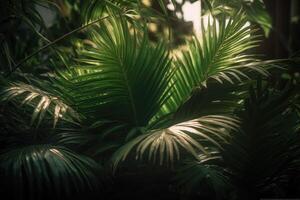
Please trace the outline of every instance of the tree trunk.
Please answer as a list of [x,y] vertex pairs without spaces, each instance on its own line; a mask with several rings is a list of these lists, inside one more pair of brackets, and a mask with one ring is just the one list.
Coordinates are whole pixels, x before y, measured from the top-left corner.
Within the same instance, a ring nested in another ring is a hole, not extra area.
[[272,20],[273,29],[272,29],[269,37],[263,41],[259,51],[270,59],[279,58],[286,58],[290,55],[291,51],[289,47],[290,26],[291,6],[291,0],[264,0],[267,10],[271,16]]

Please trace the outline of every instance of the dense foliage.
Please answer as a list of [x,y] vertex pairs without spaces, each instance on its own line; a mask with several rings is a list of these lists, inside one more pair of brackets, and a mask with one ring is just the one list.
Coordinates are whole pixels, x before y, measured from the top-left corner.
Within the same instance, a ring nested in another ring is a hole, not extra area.
[[[158,1],[158,8],[149,7],[137,0],[106,1],[27,1],[7,1],[5,13],[8,17],[0,20],[4,25],[1,44],[0,143],[1,192],[9,199],[69,199],[77,197],[83,199],[122,199],[126,198],[141,199],[248,199],[297,197],[299,193],[300,169],[299,100],[297,76],[287,74],[289,67],[297,65],[299,61],[296,56],[285,60],[263,60],[254,53],[263,36],[257,34],[259,26],[268,36],[271,26],[271,20],[261,0],[247,1],[204,1],[204,11],[213,14],[206,26],[202,19],[202,34],[186,38],[186,45],[181,49],[171,37],[172,28],[170,19],[175,20],[173,15],[169,15],[165,1]],[[153,40],[148,25],[155,22],[163,23],[169,30],[165,39]],[[50,9],[54,19],[50,25],[46,24],[41,14],[41,8]],[[249,19],[254,25],[249,26]]]

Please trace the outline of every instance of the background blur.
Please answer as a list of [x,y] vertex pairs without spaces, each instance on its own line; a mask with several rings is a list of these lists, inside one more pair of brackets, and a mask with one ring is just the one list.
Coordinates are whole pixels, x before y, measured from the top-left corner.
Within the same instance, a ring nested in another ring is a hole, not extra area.
[[[189,37],[195,32],[196,35],[201,33],[201,18],[207,20],[212,15],[217,17],[221,13],[226,13],[230,14],[231,10],[239,8],[246,12],[249,18],[249,22],[259,28],[262,35],[262,44],[257,51],[258,54],[262,54],[267,58],[271,59],[278,58],[286,58],[297,54],[300,48],[300,28],[299,23],[300,17],[300,9],[299,0],[199,0],[146,0],[138,1],[132,0],[131,3],[124,3],[123,7],[127,6],[128,10],[138,2],[142,12],[146,16],[151,15],[149,25],[149,34],[152,40],[164,39],[169,42],[170,46],[174,49],[184,45],[184,39]],[[16,63],[43,45],[84,24],[103,15],[103,2],[120,2],[121,5],[123,1],[107,1],[53,0],[47,1],[29,0],[9,0],[1,3],[0,30],[1,53],[0,57],[1,65],[1,69],[5,71],[10,71]],[[69,48],[71,43],[76,49],[82,45],[81,39],[87,39],[83,30],[72,35],[68,39],[62,40],[55,46],[56,50]],[[44,56],[37,59],[31,59],[27,61],[28,66],[38,66],[36,67],[27,67],[27,70],[33,70],[44,71],[43,61],[48,59]],[[49,58],[53,52],[49,50]],[[137,20],[136,16],[133,20]],[[89,42],[85,40],[82,42]],[[68,49],[72,51],[75,49]]]

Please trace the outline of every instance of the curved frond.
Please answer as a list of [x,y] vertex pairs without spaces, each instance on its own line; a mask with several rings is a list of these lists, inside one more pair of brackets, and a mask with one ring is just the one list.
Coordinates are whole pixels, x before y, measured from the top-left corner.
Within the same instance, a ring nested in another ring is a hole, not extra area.
[[80,2],[82,10],[82,16],[85,23],[91,20],[94,20],[101,17],[104,13],[109,12],[115,12],[124,13],[123,18],[126,18],[133,23],[141,28],[142,28],[140,21],[138,20],[141,16],[144,18],[151,19],[156,18],[154,19],[164,20],[166,17],[166,10],[165,6],[162,2],[162,0],[159,0],[159,5],[162,9],[161,13],[158,9],[151,8],[153,7],[147,5],[139,0],[117,0],[119,1],[111,0],[101,0],[103,1],[95,0],[85,1]]
[[263,87],[259,83],[256,88],[250,90],[250,96],[245,100],[244,108],[239,114],[241,122],[240,130],[234,133],[228,144],[224,144],[222,154],[225,164],[230,170],[235,180],[238,184],[255,188],[260,190],[271,184],[276,185],[282,177],[287,177],[290,173],[288,172],[293,166],[295,162],[299,162],[300,158],[300,137],[298,129],[299,125],[299,119],[295,112],[290,107],[290,89],[286,88],[282,91],[277,91],[275,88]]
[[10,83],[9,86],[4,87],[1,96],[1,101],[13,101],[17,102],[17,104],[22,106],[25,105],[32,107],[33,111],[31,119],[31,124],[37,121],[37,127],[46,115],[46,113],[50,113],[53,117],[53,126],[55,127],[59,119],[65,119],[71,120],[74,119],[78,119],[78,116],[76,112],[62,100],[58,97],[33,85],[20,82],[16,82],[14,83]]
[[204,6],[205,6],[209,7],[210,13],[214,15],[224,14],[225,13],[229,15],[234,15],[236,11],[237,10],[242,9],[244,10],[249,21],[256,24],[260,25],[264,32],[266,37],[268,37],[272,27],[272,21],[271,17],[268,12],[263,1],[261,0],[248,1],[242,0],[230,0],[232,1],[224,0],[218,0],[214,1],[205,1]]
[[172,110],[177,109],[180,104],[189,98],[194,88],[201,87],[206,87],[207,82],[209,79],[213,79],[220,83],[227,82],[232,83],[237,81],[240,82],[245,78],[249,78],[246,73],[246,71],[255,71],[266,75],[266,71],[258,64],[253,66],[252,64],[255,60],[253,55],[246,52],[256,46],[258,43],[257,37],[253,35],[253,31],[247,24],[247,20],[242,13],[238,13],[236,16],[231,18],[226,21],[226,18],[219,21],[213,19],[211,24],[210,20],[206,29],[202,23],[202,33],[200,39],[194,37],[192,41],[188,43],[188,50],[183,52],[181,56],[175,61],[176,72],[173,80],[175,84],[174,94],[171,101],[168,102],[166,110]]
[[92,39],[95,44],[93,48],[89,48],[83,51],[79,60],[81,66],[76,66],[67,71],[60,72],[62,77],[57,81],[63,86],[63,93],[69,93],[77,109],[87,117],[95,119],[107,119],[120,121],[139,126],[145,126],[165,102],[168,97],[170,88],[169,84],[172,73],[168,53],[164,45],[160,44],[154,47],[147,38],[146,36],[138,37],[140,34],[122,19],[115,17],[103,23],[100,28],[92,31]]
[[5,188],[7,195],[12,196],[16,199],[68,199],[71,197],[77,197],[85,193],[89,196],[86,192],[88,191],[92,193],[98,191],[99,183],[97,176],[97,172],[98,164],[85,156],[79,155],[63,147],[60,147],[48,145],[31,145],[33,146],[21,147],[3,153],[0,157],[1,162],[0,166],[3,173],[1,180]]
[[248,82],[237,84],[223,83],[225,84],[219,84],[215,82],[209,82],[205,88],[204,87],[195,89],[193,91],[190,98],[185,101],[177,110],[174,116],[175,120],[187,120],[189,119],[212,114],[225,115],[231,115],[236,110],[243,106],[242,102],[248,95],[248,90],[252,82],[248,80]]
[[180,158],[181,149],[186,151],[195,157],[197,157],[198,152],[207,153],[206,148],[208,146],[220,147],[220,141],[226,141],[229,134],[228,130],[236,129],[238,121],[232,118],[221,116],[216,116],[212,115],[176,124],[166,128],[157,130],[152,130],[132,140],[119,149],[115,154],[113,158],[114,166],[117,166],[119,162],[123,160],[128,156],[132,149],[136,147],[136,159],[141,158],[145,154],[147,154],[149,160],[157,161],[157,159],[161,165],[165,161],[171,163]]
[[178,184],[185,192],[190,193],[195,193],[200,190],[205,191],[205,193],[210,193],[218,199],[224,195],[226,190],[230,187],[230,180],[224,171],[224,168],[217,165],[210,164],[206,164],[201,162],[193,161],[184,164],[184,166],[178,169],[177,173],[176,180]]

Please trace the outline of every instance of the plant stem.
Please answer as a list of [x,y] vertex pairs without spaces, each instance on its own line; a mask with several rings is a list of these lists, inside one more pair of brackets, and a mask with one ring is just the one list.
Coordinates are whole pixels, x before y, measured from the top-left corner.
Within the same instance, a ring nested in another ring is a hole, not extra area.
[[111,16],[107,16],[100,18],[91,22],[86,24],[87,25],[81,26],[65,34],[43,46],[37,50],[32,53],[28,56],[23,59],[14,66],[11,71],[6,74],[5,77],[7,77],[11,75],[14,72],[20,67],[21,67],[23,63],[24,63],[28,60],[36,55],[40,52],[41,52],[55,44],[60,41],[73,34],[74,33],[84,29],[92,25],[97,23],[110,17]]

